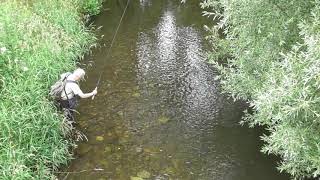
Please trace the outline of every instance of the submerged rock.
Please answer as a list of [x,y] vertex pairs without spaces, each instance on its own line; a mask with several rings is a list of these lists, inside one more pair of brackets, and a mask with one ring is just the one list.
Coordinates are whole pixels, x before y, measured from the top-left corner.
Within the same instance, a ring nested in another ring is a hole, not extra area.
[[165,169],[165,173],[170,174],[174,174],[175,171],[173,167],[168,167],[166,168]]
[[99,113],[97,112],[93,112],[89,113],[90,115],[95,116]]
[[162,116],[157,120],[162,124],[163,124],[167,123],[170,119],[168,117]]
[[147,148],[144,148],[143,151],[147,153],[151,153],[152,152],[151,149]]
[[170,178],[165,175],[160,175],[156,176],[154,180],[170,180]]
[[96,141],[103,141],[104,139],[104,137],[102,136],[96,136]]
[[145,153],[154,154],[154,153],[158,153],[159,152],[159,148],[155,147],[147,147],[143,149]]
[[138,171],[137,176],[141,178],[147,178],[145,179],[150,178],[151,174],[147,171],[145,170],[143,170],[139,172]]
[[131,180],[143,180],[143,178],[139,177],[135,177],[131,176],[130,179]]
[[106,146],[104,150],[105,153],[110,153],[112,150],[112,148],[108,146]]
[[119,141],[120,144],[124,144],[128,143],[128,139],[126,138],[120,138]]
[[135,149],[137,153],[139,153],[143,152],[143,148],[141,147],[136,147],[136,149]]
[[103,94],[103,96],[107,96],[108,95],[108,91],[105,91]]
[[137,93],[133,93],[132,96],[135,97],[140,97],[140,93],[136,92]]

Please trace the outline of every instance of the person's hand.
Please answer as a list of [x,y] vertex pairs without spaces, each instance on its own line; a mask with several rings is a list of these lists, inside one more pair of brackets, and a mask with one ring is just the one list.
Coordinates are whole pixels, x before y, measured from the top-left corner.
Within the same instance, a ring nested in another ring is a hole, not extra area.
[[96,95],[97,93],[97,87],[92,91],[93,95]]

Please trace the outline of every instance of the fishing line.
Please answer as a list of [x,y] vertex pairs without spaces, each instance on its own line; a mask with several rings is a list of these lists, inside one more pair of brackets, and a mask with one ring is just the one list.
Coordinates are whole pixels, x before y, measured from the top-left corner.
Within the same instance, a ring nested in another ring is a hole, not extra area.
[[[127,3],[122,15],[116,30],[114,34],[109,48],[106,56],[106,60],[108,58],[111,52],[112,47],[114,43],[115,39],[119,29],[124,16],[125,16],[126,11],[130,2],[130,0],[127,0]],[[105,64],[101,72],[100,73],[99,78],[96,85],[96,89],[99,86],[102,75],[104,71],[103,71],[105,66]],[[95,96],[92,96],[92,100],[93,100]]]

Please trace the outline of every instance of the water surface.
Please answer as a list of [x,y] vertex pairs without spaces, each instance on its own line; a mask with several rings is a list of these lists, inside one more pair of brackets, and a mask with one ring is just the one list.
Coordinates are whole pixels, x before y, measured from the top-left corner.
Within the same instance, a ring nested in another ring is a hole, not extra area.
[[203,25],[212,23],[206,18],[201,16],[199,1],[193,0],[188,0],[186,4],[180,4],[179,0],[131,0],[109,57],[107,53],[113,35],[126,4],[126,0],[111,0],[104,4],[105,11],[95,19],[95,26],[103,26],[99,35],[104,35],[100,42],[102,46],[94,50],[91,56],[85,60],[88,77],[86,82],[82,83],[82,88],[87,91],[93,89],[101,71],[103,72],[98,95],[94,101],[88,100],[82,100],[78,110],[82,114],[77,117],[78,129],[87,135],[89,141],[79,142],[78,147],[75,151],[75,158],[65,170],[73,173],[65,174],[60,178],[73,179],[109,179],[124,180],[140,176],[146,179],[217,180],[287,180],[287,177],[277,172],[274,159],[259,152],[261,141],[259,140],[260,130],[242,127],[238,124],[246,104],[239,102],[235,102],[220,93],[219,82],[213,80],[218,72],[205,62],[205,52],[210,49],[204,38],[207,34],[203,29]]

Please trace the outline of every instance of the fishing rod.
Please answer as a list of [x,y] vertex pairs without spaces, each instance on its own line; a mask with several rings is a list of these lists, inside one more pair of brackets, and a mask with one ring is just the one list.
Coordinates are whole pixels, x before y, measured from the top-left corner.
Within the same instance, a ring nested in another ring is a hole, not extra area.
[[[127,3],[122,15],[116,30],[113,36],[113,39],[112,40],[109,48],[108,51],[106,58],[106,60],[109,56],[111,51],[111,49],[113,45],[117,34],[119,29],[124,16],[125,16],[126,11],[130,2],[130,0],[127,0]],[[105,65],[104,66],[101,72],[100,73],[98,80],[96,84],[96,88],[94,89],[97,89],[100,83],[103,72]],[[96,95],[92,96],[92,100],[96,97],[94,96]]]

